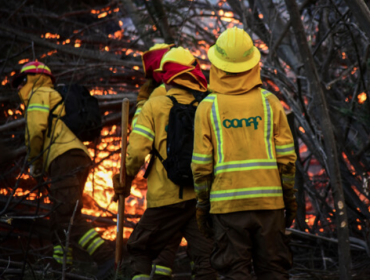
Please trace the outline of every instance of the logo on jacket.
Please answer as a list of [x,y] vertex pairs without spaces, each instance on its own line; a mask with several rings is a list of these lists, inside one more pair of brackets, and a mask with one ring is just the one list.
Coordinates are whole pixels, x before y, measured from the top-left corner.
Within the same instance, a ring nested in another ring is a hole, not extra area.
[[223,126],[226,128],[239,128],[244,126],[247,127],[251,126],[253,123],[255,131],[257,128],[258,130],[258,120],[262,120],[263,119],[259,116],[255,116],[257,117],[251,117],[247,119],[246,118],[240,119],[235,119],[229,120],[231,119],[225,119],[223,122]]

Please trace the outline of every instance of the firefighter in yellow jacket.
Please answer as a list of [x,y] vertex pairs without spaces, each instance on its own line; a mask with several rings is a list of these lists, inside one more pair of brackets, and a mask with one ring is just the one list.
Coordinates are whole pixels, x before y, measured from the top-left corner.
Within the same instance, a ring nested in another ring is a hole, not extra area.
[[214,46],[209,49],[208,56],[212,64],[210,71],[210,87],[214,93],[207,96],[200,104],[196,112],[194,146],[192,162],[192,168],[197,196],[197,219],[200,230],[207,236],[213,236],[215,244],[211,257],[212,266],[227,279],[251,279],[252,258],[254,271],[258,279],[288,279],[288,270],[291,265],[291,254],[285,238],[285,228],[291,225],[295,216],[297,207],[294,195],[295,162],[296,158],[292,136],[284,110],[276,96],[261,88],[260,67],[260,53],[247,33],[241,29],[234,27],[223,32]]
[[[179,186],[174,184],[167,176],[167,172],[157,157],[148,175],[147,209],[131,235],[127,245],[130,256],[133,273],[133,280],[150,279],[152,261],[176,233],[181,232],[188,242],[191,256],[194,261],[195,279],[205,279],[209,280],[216,279],[216,274],[209,262],[209,257],[212,247],[211,240],[202,236],[196,224],[195,211],[196,203],[194,189],[191,187],[183,189],[182,198],[179,197]],[[188,50],[180,48],[173,48],[163,57],[159,71],[163,71],[163,80],[166,86],[167,95],[149,99],[144,105],[131,134],[127,153],[126,164],[127,178],[135,176],[144,162],[145,158],[154,147],[163,158],[167,158],[166,145],[167,134],[166,129],[169,119],[169,113],[173,103],[167,96],[172,96],[180,103],[189,104],[195,99],[190,90],[206,92],[207,88],[207,83],[197,61]],[[130,185],[127,180],[126,186]]]
[[[81,215],[82,203],[82,194],[89,171],[91,163],[89,152],[84,145],[59,118],[53,118],[49,135],[49,113],[61,100],[61,95],[53,89],[55,79],[50,70],[45,64],[36,61],[25,64],[13,81],[13,87],[18,89],[20,98],[26,107],[25,117],[26,121],[25,140],[28,151],[28,162],[30,166],[30,173],[34,178],[39,178],[45,174],[51,179],[50,196],[55,208],[51,215],[54,232],[53,237],[54,249],[53,258],[58,264],[63,264],[63,260],[65,241],[65,232],[68,228],[77,200],[80,200],[75,215],[73,229],[70,233],[70,239],[72,247],[68,248],[67,255],[67,264],[72,264],[72,248],[78,246],[87,251],[98,265],[98,279],[103,279],[114,265],[113,250],[98,234],[91,225]],[[65,116],[65,107],[61,104],[55,108],[54,115]]]
[[[166,91],[165,86],[162,82],[162,73],[153,71],[159,68],[162,57],[174,46],[171,44],[156,44],[147,51],[142,54],[142,63],[145,75],[146,81],[139,91],[137,99],[136,111],[132,120],[132,128],[133,128],[145,102],[149,99],[158,96],[166,96]],[[166,247],[162,250],[158,256],[153,262],[152,268],[155,269],[154,274],[154,279],[160,280],[171,279],[172,277],[172,270],[177,251],[183,235],[180,232],[173,237]],[[113,185],[119,188],[119,176],[115,176],[113,180]]]

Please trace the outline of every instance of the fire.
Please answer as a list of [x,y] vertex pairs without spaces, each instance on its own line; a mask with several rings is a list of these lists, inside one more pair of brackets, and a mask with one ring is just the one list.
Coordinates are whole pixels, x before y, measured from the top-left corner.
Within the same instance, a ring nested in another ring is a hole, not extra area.
[[2,82],[2,84],[3,86],[7,84],[9,81],[7,76],[5,76],[5,78]]
[[346,59],[346,53],[344,52],[342,52],[342,59]]
[[103,18],[107,16],[107,12],[104,12],[100,14],[99,13],[98,18]]
[[47,32],[49,33],[44,34],[46,35],[41,35],[41,38],[50,39],[59,39],[60,37],[60,35],[58,34],[54,34]]
[[18,64],[23,64],[28,62],[30,60],[26,58],[27,59],[23,59],[18,62]]
[[367,100],[367,96],[365,92],[360,93],[357,97],[358,99],[358,101],[361,105],[362,104]]
[[139,66],[133,66],[134,71],[135,70],[139,70]]
[[74,46],[75,48],[79,48],[81,45],[81,40],[77,39],[75,41],[75,45]]

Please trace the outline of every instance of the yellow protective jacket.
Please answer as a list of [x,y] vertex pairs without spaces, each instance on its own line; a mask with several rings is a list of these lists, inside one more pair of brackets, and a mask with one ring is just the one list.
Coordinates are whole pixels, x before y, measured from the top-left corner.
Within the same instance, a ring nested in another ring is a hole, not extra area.
[[283,190],[278,168],[278,163],[286,165],[295,162],[296,158],[293,139],[283,107],[276,96],[260,87],[261,83],[259,69],[259,64],[255,69],[239,74],[226,73],[214,67],[211,68],[210,77],[210,86],[215,93],[208,95],[198,106],[195,119],[195,132],[192,168],[197,196],[200,201],[209,200],[211,205],[210,213],[217,214],[253,210],[271,210],[284,208]]
[[[167,134],[166,129],[169,119],[169,112],[173,105],[172,101],[167,96],[157,96],[146,101],[139,115],[136,123],[131,133],[127,152],[126,163],[126,173],[130,176],[135,176],[144,162],[146,157],[152,149],[153,145],[165,160],[167,157],[166,147],[167,141]],[[193,188],[183,188],[183,199],[179,199],[179,186],[175,185],[167,176],[167,173],[159,159],[156,157],[148,177],[147,204],[148,209],[177,203],[195,198],[195,193]],[[179,103],[187,104],[191,103],[194,99],[193,95],[185,90],[176,88],[173,88],[166,93],[175,97]]]
[[132,122],[132,128],[134,127],[137,121],[138,116],[140,113],[144,104],[148,99],[158,96],[162,96],[166,95],[166,90],[164,84],[161,84],[161,85],[154,89],[147,99],[143,99],[143,98],[139,101],[138,102],[136,106],[137,108],[133,117]]
[[[53,85],[50,77],[40,74],[27,76],[27,84],[19,91],[19,95],[26,107],[25,120],[26,118],[25,143],[29,151],[28,160],[31,164],[39,164],[43,163],[46,171],[48,170],[50,164],[55,158],[69,150],[74,149],[81,149],[89,156],[89,152],[82,142],[78,139],[62,121],[56,118],[53,118],[50,137],[48,137],[48,120],[49,112],[61,99],[61,95],[53,89]],[[65,110],[62,103],[53,113],[61,116],[65,116]]]

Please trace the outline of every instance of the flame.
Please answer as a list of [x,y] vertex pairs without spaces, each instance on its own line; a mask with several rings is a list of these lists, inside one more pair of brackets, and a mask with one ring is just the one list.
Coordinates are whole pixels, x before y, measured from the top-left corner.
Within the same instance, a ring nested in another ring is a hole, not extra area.
[[52,39],[59,39],[60,37],[60,35],[58,34],[54,34],[47,32],[49,33],[44,34],[46,35],[41,35],[41,38]]
[[107,16],[107,12],[104,12],[100,14],[99,13],[98,18],[103,18]]
[[262,19],[264,18],[263,14],[259,14],[258,16],[261,20]]
[[80,39],[76,39],[75,42],[74,46],[75,48],[79,48],[81,45],[81,40]]
[[135,70],[139,70],[139,66],[133,66],[134,71]]
[[360,104],[362,104],[367,100],[367,96],[365,92],[360,93],[357,97],[358,99],[358,103]]
[[342,52],[342,59],[346,59],[346,53],[344,52]]
[[1,84],[4,86],[5,85],[9,82],[8,78],[6,75],[5,78],[2,82]]
[[27,59],[23,59],[18,62],[18,64],[23,64],[28,62],[30,60],[26,58]]
[[302,133],[306,133],[305,132],[304,128],[300,126],[299,129]]

